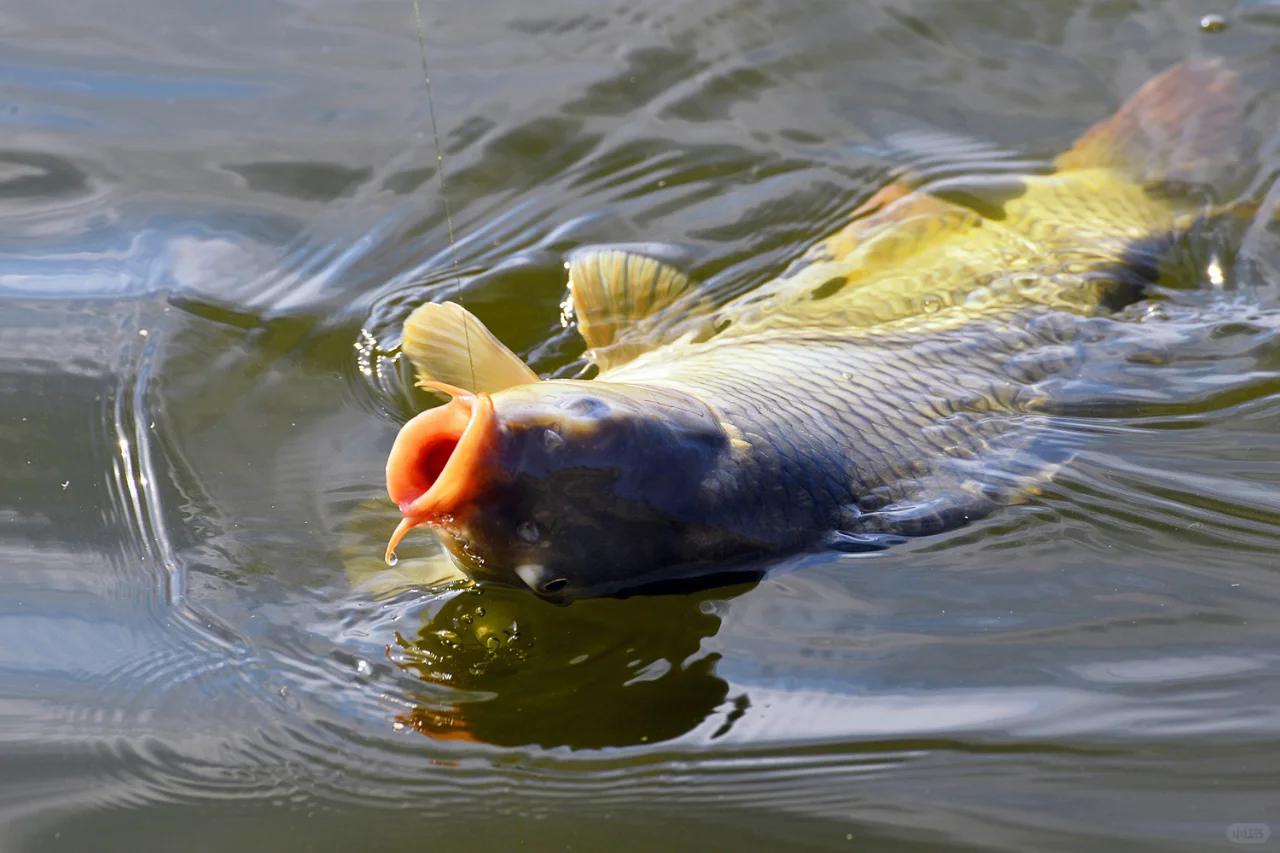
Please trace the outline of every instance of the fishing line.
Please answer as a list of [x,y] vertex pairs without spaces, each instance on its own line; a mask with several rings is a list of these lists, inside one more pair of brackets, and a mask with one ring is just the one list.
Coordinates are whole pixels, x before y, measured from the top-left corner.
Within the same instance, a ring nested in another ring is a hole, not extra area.
[[455,236],[447,190],[447,184],[440,141],[425,47],[425,42],[420,11],[419,0],[413,0],[413,7],[422,68],[424,77],[430,121],[437,163],[437,170],[441,197],[446,217],[455,283],[455,297],[460,307],[464,308],[463,325],[464,337],[470,370],[472,390],[476,389],[476,382],[473,358],[469,340],[469,329],[470,323],[465,308]]

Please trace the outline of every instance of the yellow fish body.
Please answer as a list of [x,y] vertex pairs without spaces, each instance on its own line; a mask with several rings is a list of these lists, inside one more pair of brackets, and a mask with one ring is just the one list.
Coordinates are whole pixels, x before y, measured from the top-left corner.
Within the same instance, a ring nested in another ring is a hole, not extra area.
[[1038,382],[1072,372],[1088,354],[1073,321],[1131,302],[1157,277],[1160,254],[1204,212],[1204,205],[1179,189],[1228,156],[1236,125],[1234,76],[1217,63],[1183,64],[1156,78],[1041,173],[980,175],[919,183],[899,179],[862,204],[845,228],[817,244],[788,274],[716,308],[710,307],[688,277],[659,260],[623,248],[583,251],[571,256],[569,290],[578,326],[600,373],[594,380],[541,380],[464,309],[452,304],[425,304],[406,320],[403,346],[424,384],[451,394],[451,403],[416,416],[401,431],[387,463],[388,491],[404,515],[387,554],[414,525],[430,524],[468,573],[558,599],[612,593],[650,582],[754,565],[761,558],[811,547],[870,548],[899,537],[946,530],[1018,498],[1049,468],[1022,416],[1042,406]]

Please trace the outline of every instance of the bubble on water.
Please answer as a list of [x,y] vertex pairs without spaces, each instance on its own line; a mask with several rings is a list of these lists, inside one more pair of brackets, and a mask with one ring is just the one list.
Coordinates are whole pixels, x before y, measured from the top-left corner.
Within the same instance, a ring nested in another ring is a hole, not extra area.
[[922,301],[922,310],[926,313],[935,313],[943,307],[943,301],[938,296],[927,296]]
[[483,607],[477,606],[474,611],[475,618],[481,618],[485,616],[486,612]]
[[387,565],[393,567],[398,564],[398,558],[396,554],[392,551],[387,557],[386,561]]
[[361,675],[369,676],[372,672],[372,667],[370,663],[363,659],[357,659],[355,667],[357,672]]
[[404,723],[398,721],[392,722],[392,730],[398,733],[405,731],[406,727]]
[[1206,33],[1219,33],[1225,31],[1228,27],[1228,23],[1222,15],[1216,14],[1207,14],[1201,17],[1199,24],[1202,31]]

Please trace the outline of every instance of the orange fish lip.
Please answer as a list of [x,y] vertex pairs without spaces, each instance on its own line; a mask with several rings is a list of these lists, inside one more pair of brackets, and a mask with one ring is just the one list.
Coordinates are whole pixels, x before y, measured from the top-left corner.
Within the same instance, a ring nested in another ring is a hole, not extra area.
[[422,524],[438,524],[456,515],[481,488],[491,466],[487,464],[497,430],[497,421],[491,396],[484,393],[473,394],[454,387],[432,384],[453,397],[448,404],[420,413],[405,424],[397,436],[387,461],[386,474],[388,495],[399,507],[403,517],[390,539],[385,556],[389,564],[393,561],[395,548],[409,531]]

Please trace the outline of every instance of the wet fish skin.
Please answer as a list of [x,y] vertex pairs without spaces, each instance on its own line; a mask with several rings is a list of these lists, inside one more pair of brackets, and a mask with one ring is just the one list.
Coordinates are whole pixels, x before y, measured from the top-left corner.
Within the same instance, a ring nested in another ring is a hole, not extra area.
[[[1060,462],[1039,439],[1047,379],[1073,373],[1090,354],[1082,320],[1132,300],[1159,275],[1159,252],[1204,213],[1203,197],[1169,191],[1159,178],[1185,180],[1229,151],[1236,116],[1227,106],[1235,77],[1218,63],[1184,64],[1160,76],[1047,169],[1023,174],[952,176],[931,184],[892,183],[856,210],[848,226],[820,243],[787,274],[714,310],[702,304],[692,282],[663,263],[624,252],[603,252],[572,260],[570,285],[584,339],[601,371],[597,380],[537,382],[483,390],[455,388],[445,414],[424,413],[405,427],[388,463],[389,491],[406,516],[391,544],[417,523],[432,524],[471,574],[559,599],[614,593],[659,578],[712,572],[725,563],[821,546],[867,548],[956,526],[1034,491]],[[413,358],[428,384],[463,382],[460,319],[439,306],[425,306],[405,324],[421,338],[428,329],[434,348]],[[451,427],[447,440],[488,450],[454,454],[435,480],[407,475],[421,454],[426,423],[461,423],[461,409],[470,413],[466,429]],[[515,354],[486,338],[484,358],[497,375],[522,376]],[[557,453],[545,453],[534,438],[556,434]]]
[[676,566],[685,575],[695,563],[705,564],[768,553],[770,544],[722,525],[699,483],[715,477],[731,457],[731,438],[709,407],[696,397],[656,387],[561,380],[514,387],[490,395],[496,422],[483,462],[484,471],[470,474],[484,483],[463,506],[435,525],[438,534],[474,578],[503,582],[515,576],[545,597],[568,597],[582,588],[612,592]]

